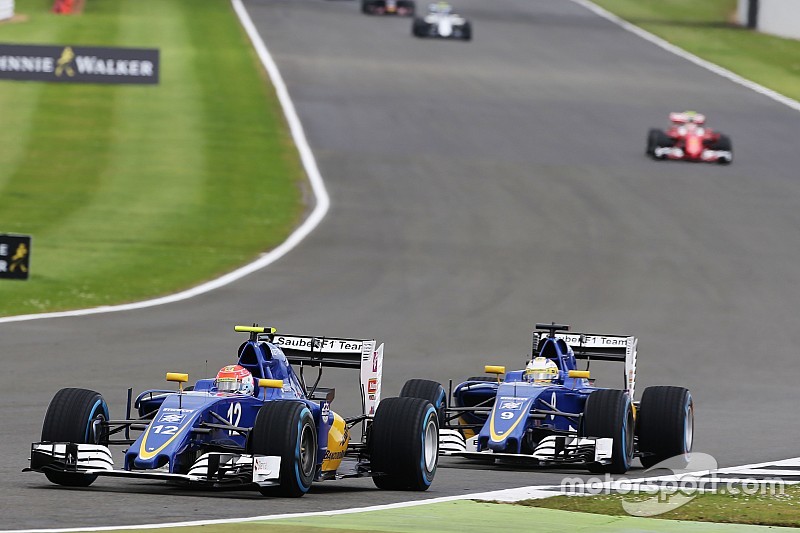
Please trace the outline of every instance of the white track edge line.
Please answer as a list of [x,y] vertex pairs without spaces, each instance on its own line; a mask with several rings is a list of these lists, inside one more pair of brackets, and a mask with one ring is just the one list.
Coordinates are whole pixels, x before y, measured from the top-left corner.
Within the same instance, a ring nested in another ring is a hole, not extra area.
[[[492,501],[492,498],[516,492],[521,494],[525,494],[536,491],[545,491],[558,485],[546,484],[497,490],[493,491],[450,496],[354,508],[260,516],[245,518],[223,519],[178,522],[170,523],[118,526],[86,527],[49,529],[2,530],[0,533],[68,533],[168,528],[268,521],[306,517],[343,515],[404,508],[462,500],[473,500]],[[731,471],[792,462],[800,462],[800,457],[720,468],[717,472]],[[653,476],[655,477],[626,478],[626,483],[640,483],[652,480],[668,479],[675,476]],[[553,495],[560,495],[555,491]]]
[[71,317],[134,310],[174,303],[198,296],[232,283],[275,262],[297,246],[316,228],[326,215],[330,206],[330,199],[322,177],[291,98],[284,81],[271,54],[256,29],[241,0],[231,0],[232,5],[274,87],[315,197],[315,205],[313,210],[300,226],[293,231],[285,241],[269,252],[252,262],[218,278],[181,292],[158,298],[126,304],[68,311],[0,317],[0,324],[51,318]]
[[757,83],[709,61],[703,59],[637,26],[606,10],[589,0],[570,0],[573,2],[591,11],[597,15],[650,42],[669,52],[674,54],[733,82],[752,90],[797,111],[800,111],[800,102]]

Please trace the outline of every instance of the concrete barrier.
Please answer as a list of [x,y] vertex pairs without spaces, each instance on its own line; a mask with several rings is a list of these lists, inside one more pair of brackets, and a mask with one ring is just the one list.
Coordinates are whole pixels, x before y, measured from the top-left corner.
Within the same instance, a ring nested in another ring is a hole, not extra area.
[[737,13],[738,19],[741,24],[759,31],[787,38],[800,39],[800,0],[739,0]]
[[8,19],[14,16],[14,0],[0,0],[0,20]]

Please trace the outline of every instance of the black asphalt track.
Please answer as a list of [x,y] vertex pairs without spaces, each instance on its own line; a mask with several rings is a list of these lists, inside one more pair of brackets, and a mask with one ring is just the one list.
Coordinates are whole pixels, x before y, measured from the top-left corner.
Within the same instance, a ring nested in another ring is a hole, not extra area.
[[[409,20],[363,16],[355,2],[323,0],[247,0],[246,5],[282,71],[333,199],[327,219],[299,248],[269,268],[225,288],[185,302],[138,311],[0,325],[0,428],[0,529],[136,524],[343,508],[557,482],[574,471],[468,468],[458,461],[445,461],[430,491],[423,493],[379,492],[369,480],[325,482],[299,500],[264,499],[253,493],[195,493],[151,483],[101,479],[88,489],[62,489],[37,474],[21,474],[51,396],[64,385],[94,388],[105,395],[116,417],[124,413],[125,388],[162,387],[165,371],[188,371],[193,379],[210,375],[233,359],[239,340],[231,326],[258,321],[288,332],[374,338],[386,342],[384,396],[396,394],[407,378],[425,377],[446,382],[482,373],[484,363],[523,365],[535,321],[564,321],[583,331],[633,334],[640,338],[639,391],[652,384],[689,386],[696,402],[695,450],[713,454],[723,466],[800,456],[800,428],[796,423],[800,287],[800,174],[797,163],[800,114],[666,52],[566,0],[462,0],[457,7],[474,21],[473,43],[412,39]],[[711,124],[732,136],[737,158],[731,167],[650,161],[643,155],[646,129],[664,124],[668,112],[688,108],[705,112]],[[357,404],[356,377],[336,375],[328,382],[338,388],[334,409],[350,415]],[[620,379],[600,382],[618,387]]]

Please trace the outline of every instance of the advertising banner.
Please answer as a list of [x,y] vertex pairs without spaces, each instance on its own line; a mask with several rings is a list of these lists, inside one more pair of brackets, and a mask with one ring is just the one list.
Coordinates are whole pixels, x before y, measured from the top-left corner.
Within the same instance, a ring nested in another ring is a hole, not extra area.
[[27,280],[30,273],[30,264],[31,236],[27,235],[5,234],[0,234],[0,279],[16,279]]
[[137,84],[159,84],[159,49],[142,49],[99,47],[0,44],[0,79],[76,83]]

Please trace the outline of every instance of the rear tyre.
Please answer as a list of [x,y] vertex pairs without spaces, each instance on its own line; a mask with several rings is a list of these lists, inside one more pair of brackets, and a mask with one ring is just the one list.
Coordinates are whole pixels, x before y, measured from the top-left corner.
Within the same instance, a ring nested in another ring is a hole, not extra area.
[[397,3],[398,8],[402,8],[407,10],[406,16],[414,16],[415,12],[415,1],[401,1]]
[[688,455],[691,451],[693,438],[693,401],[690,393],[686,388],[667,386],[656,386],[645,389],[640,403],[637,427],[639,450],[645,454],[640,458],[643,466],[648,468],[668,458],[678,457],[677,462],[688,463]]
[[420,379],[413,379],[406,382],[400,392],[400,397],[420,398],[428,401],[434,406],[437,412],[439,423],[439,427],[444,427],[446,424],[446,409],[447,395],[442,385],[435,381]]
[[262,495],[275,495],[289,497],[301,497],[310,489],[316,469],[317,436],[315,423],[310,408],[304,403],[296,401],[272,401],[263,405],[257,415],[251,434],[251,449],[254,454],[277,456],[281,457],[279,487],[263,487],[259,489]]
[[[101,395],[95,391],[77,388],[66,388],[58,391],[51,401],[44,419],[41,438],[42,442],[64,442],[80,444],[98,444],[107,445],[108,438],[101,424],[109,419],[109,413],[107,404]],[[47,479],[56,484],[75,487],[85,487],[90,485],[96,480],[97,476],[59,472],[45,472]]]
[[388,398],[381,401],[370,428],[369,447],[373,481],[378,488],[392,490],[410,490],[423,491],[429,488],[435,475],[438,463],[438,418],[436,410],[432,404],[424,399],[406,397],[404,398]]
[[613,438],[611,463],[606,465],[595,463],[589,464],[589,470],[594,473],[601,473],[624,474],[630,467],[634,453],[634,424],[633,409],[630,398],[625,391],[602,389],[590,394],[586,402],[584,413],[582,434],[587,437],[606,438]]

